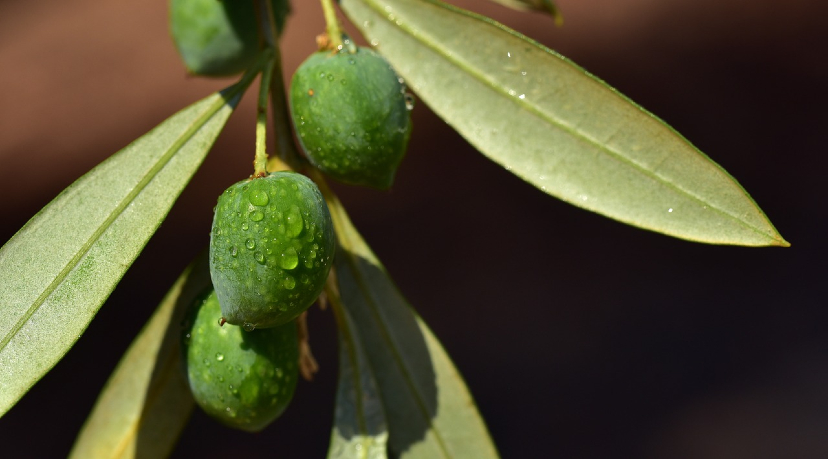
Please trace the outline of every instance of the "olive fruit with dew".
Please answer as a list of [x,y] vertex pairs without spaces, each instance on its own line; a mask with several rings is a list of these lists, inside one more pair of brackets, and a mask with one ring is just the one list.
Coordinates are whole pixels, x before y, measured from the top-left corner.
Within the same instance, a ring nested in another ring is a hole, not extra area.
[[221,312],[216,295],[212,289],[195,303],[183,330],[182,347],[189,385],[196,402],[208,415],[228,426],[251,432],[260,431],[282,414],[292,398],[298,378],[298,363],[299,349],[296,322],[291,322],[278,327],[248,332],[237,326],[218,323]]
[[244,180],[232,185],[220,195],[215,211],[210,240],[209,261],[211,278],[219,301],[224,319],[231,324],[240,325],[249,330],[277,326],[296,318],[312,304],[323,290],[334,256],[335,244],[331,218],[328,208],[317,186],[306,176],[293,172],[283,171],[269,174],[263,177]]
[[[170,31],[177,49],[190,73],[205,76],[231,76],[242,72],[252,65],[260,49],[259,27],[254,0],[170,0]],[[281,32],[290,9],[288,0],[270,0],[277,27]]]
[[313,54],[302,63],[293,76],[290,87],[290,104],[292,117],[303,149],[310,162],[328,175],[342,182],[385,189],[391,186],[398,166],[404,156],[411,131],[410,104],[404,83],[382,56],[368,48],[347,46],[338,51],[320,51]]

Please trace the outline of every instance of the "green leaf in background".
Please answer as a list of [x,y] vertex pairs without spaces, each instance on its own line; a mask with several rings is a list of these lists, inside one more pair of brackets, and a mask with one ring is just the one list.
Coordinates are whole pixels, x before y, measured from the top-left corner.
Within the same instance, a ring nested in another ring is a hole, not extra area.
[[340,362],[333,430],[328,455],[329,459],[345,459],[360,458],[381,459],[387,457],[387,443],[388,435],[386,419],[374,376],[363,347],[359,333],[351,317],[342,305],[334,285],[326,290],[334,311],[339,332]]
[[563,23],[563,18],[559,9],[552,0],[491,0],[493,1],[514,9],[524,11],[532,10],[546,12],[554,18],[556,25],[561,26]]
[[337,255],[336,268],[343,307],[351,318],[376,379],[388,424],[388,452],[391,457],[420,458],[454,458],[465,457],[481,459],[498,457],[485,425],[461,376],[438,341],[401,295],[381,264],[356,230],[338,200],[324,189],[341,248]]
[[147,324],[127,350],[99,396],[94,408],[84,425],[70,454],[70,458],[107,458],[114,459],[167,457],[173,449],[180,434],[187,422],[195,404],[182,366],[180,346],[181,321],[197,296],[211,285],[206,252],[184,271],[162,301]]
[[371,43],[375,44],[420,98],[482,153],[536,187],[567,202],[629,224],[692,241],[751,246],[789,246],[750,197],[734,179],[670,127],[564,57],[491,20],[433,0],[341,0],[343,10]]
[[165,217],[181,192],[199,166],[247,87],[256,75],[251,71],[238,84],[204,99],[179,112],[102,163],[68,187],[37,214],[0,249],[0,398],[0,416],[6,412],[71,348]]

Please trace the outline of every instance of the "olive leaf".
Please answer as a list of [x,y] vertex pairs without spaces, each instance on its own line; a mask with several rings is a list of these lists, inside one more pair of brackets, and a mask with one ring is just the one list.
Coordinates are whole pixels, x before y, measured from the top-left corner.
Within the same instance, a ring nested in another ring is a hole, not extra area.
[[166,457],[170,454],[192,411],[194,403],[182,365],[180,347],[181,322],[188,308],[202,291],[211,286],[206,251],[183,272],[162,301],[146,325],[134,340],[110,377],[78,436],[70,454],[70,458],[125,458],[144,457],[149,458]]
[[0,250],[0,337],[0,416],[8,411],[71,348],[165,217],[181,192],[201,163],[256,72],[249,72],[238,84],[204,99],[182,110],[100,164],[73,183],[24,225]]
[[379,459],[387,457],[387,444],[388,434],[385,415],[373,371],[369,364],[357,329],[350,315],[342,306],[336,288],[328,288],[327,292],[335,314],[339,333],[339,376],[331,441],[328,453],[329,459],[364,458]]
[[483,154],[541,190],[567,202],[628,224],[697,242],[754,246],[789,246],[742,187],[730,175],[663,122],[559,54],[489,19],[434,0],[341,0],[343,10],[373,45],[387,58],[418,96]]
[[525,11],[529,10],[542,11],[547,13],[554,18],[556,25],[562,25],[563,19],[559,9],[552,0],[490,0],[495,2],[517,10]]
[[370,367],[374,373],[388,424],[388,454],[393,457],[420,458],[449,458],[459,457],[492,458],[498,456],[485,425],[462,378],[436,338],[403,298],[381,264],[356,230],[338,200],[323,190],[327,197],[341,249],[335,264],[343,307],[352,318]]

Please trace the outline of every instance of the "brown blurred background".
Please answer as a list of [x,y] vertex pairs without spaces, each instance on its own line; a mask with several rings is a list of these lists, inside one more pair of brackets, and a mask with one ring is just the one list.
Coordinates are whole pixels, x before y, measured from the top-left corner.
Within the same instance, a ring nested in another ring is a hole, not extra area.
[[[463,0],[456,4],[494,17],[566,55],[671,124],[738,179],[793,245],[790,249],[752,249],[698,245],[627,227],[556,201],[526,185],[476,153],[420,102],[414,112],[415,129],[409,152],[390,193],[337,186],[356,223],[406,295],[436,332],[467,381],[504,457],[623,458],[828,458],[828,315],[825,181],[828,125],[828,3],[813,0],[558,0],[566,26],[557,30],[546,16],[517,13],[481,0]],[[167,34],[166,1],[1,0],[0,17],[0,242],[5,241],[66,185],[182,107],[232,82],[188,78]],[[254,142],[254,109],[248,96],[164,224],[69,355],[0,421],[2,457],[65,457],[107,376],[177,274],[207,243],[215,198],[226,186],[249,174]],[[280,420],[257,436],[229,431],[196,412],[173,457],[323,457],[329,440],[337,369],[335,331],[331,313],[312,310],[312,343],[323,369],[314,383],[300,383],[294,403]],[[296,1],[283,41],[286,76],[314,49],[313,37],[324,28],[317,1]]]

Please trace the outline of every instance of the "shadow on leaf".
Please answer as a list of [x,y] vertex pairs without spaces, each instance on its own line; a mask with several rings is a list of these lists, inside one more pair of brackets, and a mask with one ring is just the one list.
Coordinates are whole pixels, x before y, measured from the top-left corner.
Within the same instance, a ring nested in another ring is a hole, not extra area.
[[[431,424],[437,413],[437,388],[434,367],[429,349],[415,314],[383,269],[370,261],[353,253],[343,250],[339,252],[336,266],[343,305],[358,331],[361,342],[379,389],[389,429],[388,449],[391,456],[399,456],[417,444],[433,444],[428,437],[436,435]],[[382,432],[368,432],[374,434]]]

